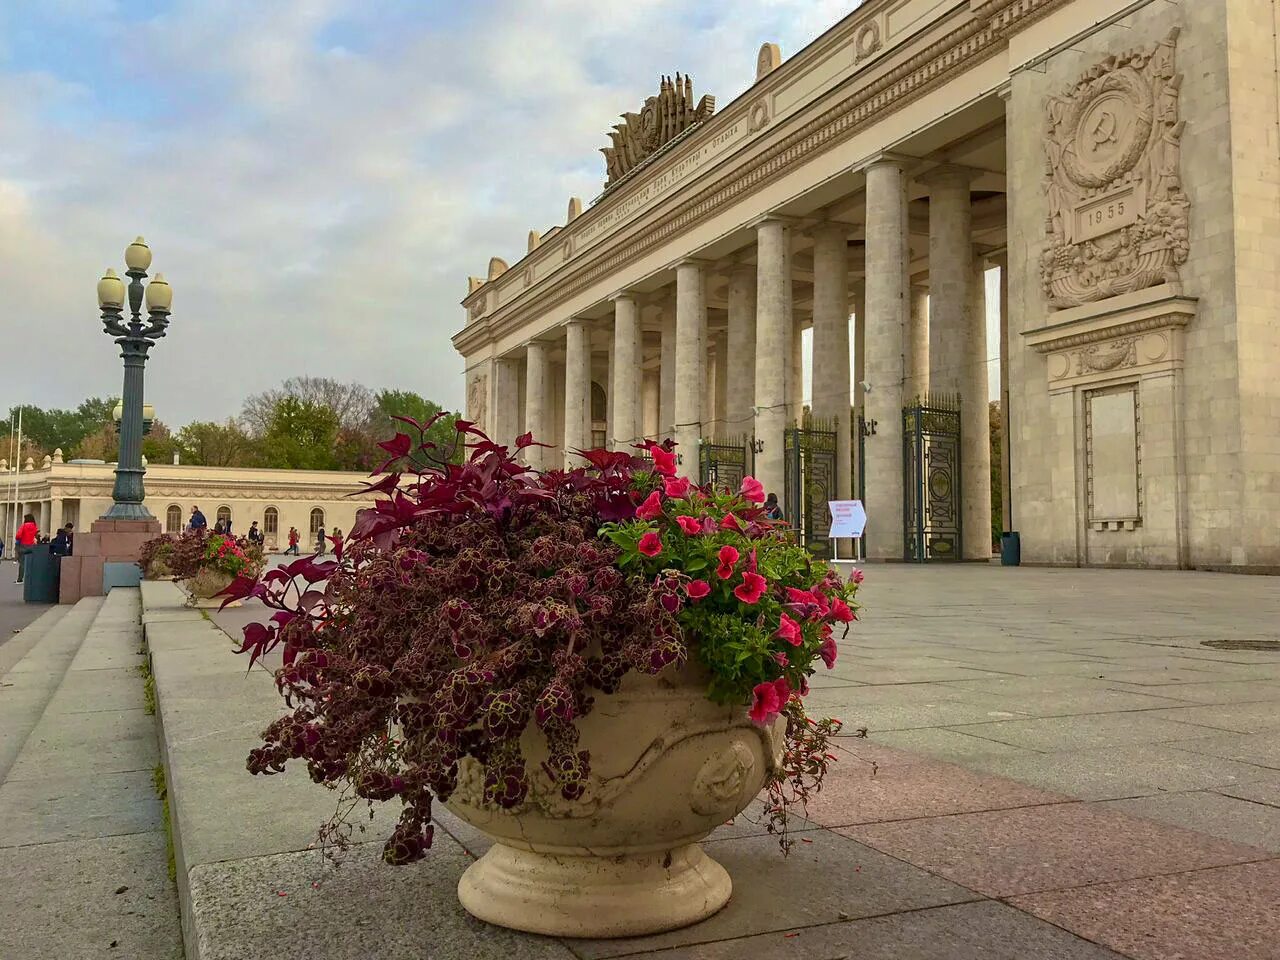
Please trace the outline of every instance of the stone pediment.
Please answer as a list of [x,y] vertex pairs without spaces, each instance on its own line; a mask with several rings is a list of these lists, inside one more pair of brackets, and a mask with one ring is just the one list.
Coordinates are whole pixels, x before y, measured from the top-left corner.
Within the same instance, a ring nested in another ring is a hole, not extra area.
[[639,113],[623,113],[621,124],[616,124],[610,134],[611,146],[600,148],[606,160],[606,188],[612,186],[681,134],[712,115],[715,108],[715,97],[706,94],[694,105],[691,77],[676,73],[674,80],[668,77],[661,78],[659,94],[647,98]]

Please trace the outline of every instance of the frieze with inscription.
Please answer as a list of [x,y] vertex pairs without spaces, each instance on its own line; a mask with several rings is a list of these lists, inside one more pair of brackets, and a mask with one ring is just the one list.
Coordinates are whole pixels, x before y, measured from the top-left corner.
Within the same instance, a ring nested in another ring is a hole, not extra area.
[[1185,122],[1180,119],[1178,100],[1182,77],[1175,72],[1176,29],[1155,45],[1109,57],[1085,72],[1067,93],[1047,99],[1046,176],[1048,242],[1041,258],[1041,282],[1051,308],[1068,308],[1164,283],[1178,284],[1180,267],[1188,257],[1188,202],[1179,175],[1180,144]]

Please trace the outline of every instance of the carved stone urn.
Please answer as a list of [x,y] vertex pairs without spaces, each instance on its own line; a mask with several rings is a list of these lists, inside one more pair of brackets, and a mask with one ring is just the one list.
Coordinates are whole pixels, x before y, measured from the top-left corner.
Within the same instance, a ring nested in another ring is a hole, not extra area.
[[[201,568],[194,577],[182,579],[179,584],[187,596],[187,606],[198,608],[219,608],[223,602],[215,597],[231,584],[234,579],[232,575],[206,568]],[[228,606],[239,606],[240,602],[236,601]]]
[[780,763],[784,740],[784,720],[762,729],[750,721],[745,707],[718,706],[706,698],[707,680],[698,668],[687,666],[652,677],[628,674],[616,695],[598,695],[591,714],[579,721],[580,745],[591,754],[591,776],[583,796],[567,802],[540,767],[548,752],[537,728],[526,729],[522,743],[532,784],[524,805],[509,811],[483,804],[483,768],[471,757],[461,763],[458,786],[446,806],[459,817],[492,837],[496,843],[459,880],[460,903],[474,916],[497,925],[540,934],[573,937],[622,937],[655,933],[692,924],[718,911],[729,899],[733,884],[726,870],[703,851],[698,841],[745,809]]

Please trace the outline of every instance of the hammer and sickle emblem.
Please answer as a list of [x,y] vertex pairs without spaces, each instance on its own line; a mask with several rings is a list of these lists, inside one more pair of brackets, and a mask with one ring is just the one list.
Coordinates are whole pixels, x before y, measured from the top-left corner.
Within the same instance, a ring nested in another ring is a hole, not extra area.
[[1098,116],[1089,133],[1092,147],[1096,149],[1109,142],[1115,142],[1118,125],[1114,113],[1108,110],[1103,110]]

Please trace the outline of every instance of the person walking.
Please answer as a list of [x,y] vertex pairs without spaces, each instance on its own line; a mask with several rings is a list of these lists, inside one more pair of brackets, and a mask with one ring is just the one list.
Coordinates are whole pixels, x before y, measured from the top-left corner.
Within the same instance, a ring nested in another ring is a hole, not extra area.
[[288,533],[288,548],[285,552],[286,555],[292,555],[297,556],[299,553],[299,547],[300,535],[296,527],[291,526]]
[[188,529],[193,532],[206,530],[208,525],[205,517],[198,506],[192,505],[190,519]]
[[318,554],[323,555],[326,553],[326,535],[324,527],[320,526],[318,529],[317,534],[316,549]]
[[259,530],[257,521],[253,521],[247,535],[249,542],[260,547],[263,545],[263,533]]
[[778,501],[776,493],[769,493],[764,504],[765,516],[771,520],[779,520],[783,519],[783,511]]
[[24,522],[18,528],[15,535],[16,556],[18,567],[16,583],[23,583],[27,558],[37,541],[38,529],[32,514],[24,514]]

